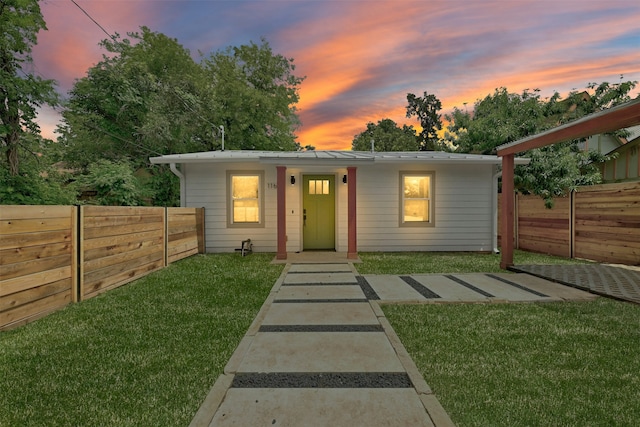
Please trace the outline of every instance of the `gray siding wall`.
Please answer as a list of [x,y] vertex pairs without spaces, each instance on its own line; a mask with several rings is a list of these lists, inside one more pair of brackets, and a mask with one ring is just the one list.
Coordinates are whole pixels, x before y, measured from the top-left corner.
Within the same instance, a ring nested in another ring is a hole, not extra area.
[[[358,251],[488,251],[492,249],[492,197],[494,193],[492,186],[492,166],[488,165],[390,165],[385,168],[358,168]],[[422,171],[435,173],[435,227],[399,227],[400,205],[400,171]]]
[[[453,165],[398,164],[385,165],[359,165],[357,172],[357,238],[359,251],[486,251],[492,250],[492,197],[496,190],[492,188],[492,166],[467,164]],[[230,252],[239,247],[242,240],[251,238],[256,252],[277,252],[277,212],[276,165],[255,163],[183,164],[183,172],[186,177],[186,207],[205,207],[206,246],[207,252]],[[287,169],[287,252],[302,250],[302,174],[336,174],[336,251],[347,252],[347,185],[342,184],[342,176],[348,172],[344,167],[298,167]],[[263,171],[265,178],[264,192],[265,226],[261,228],[227,228],[226,185],[227,170],[240,171]],[[400,171],[435,171],[435,227],[399,227],[400,203]],[[296,185],[289,185],[289,175],[295,175]]]

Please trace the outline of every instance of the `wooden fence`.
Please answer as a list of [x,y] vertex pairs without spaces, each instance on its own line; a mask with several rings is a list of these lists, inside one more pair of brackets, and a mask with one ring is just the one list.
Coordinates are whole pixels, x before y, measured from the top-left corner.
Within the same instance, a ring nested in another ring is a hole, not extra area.
[[640,182],[580,187],[565,198],[556,198],[552,209],[545,208],[543,200],[537,196],[528,196],[516,195],[515,214],[515,246],[520,249],[567,257],[582,258],[602,262],[640,265]]
[[73,302],[89,298],[129,282],[187,256],[204,252],[204,215],[203,208],[117,207],[89,206],[0,206],[0,330],[15,327],[44,316]]

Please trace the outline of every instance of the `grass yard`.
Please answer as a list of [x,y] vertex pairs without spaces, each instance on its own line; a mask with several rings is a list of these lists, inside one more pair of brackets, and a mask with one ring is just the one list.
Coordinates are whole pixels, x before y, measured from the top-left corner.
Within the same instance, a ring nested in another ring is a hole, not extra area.
[[0,333],[0,426],[82,425],[87,426],[184,426],[188,424],[256,315],[282,270],[283,265],[269,265],[274,254],[254,254],[246,258],[235,254],[193,256],[127,285],[65,309],[15,330]]
[[592,302],[516,304],[420,305],[388,305],[383,307],[384,312],[426,380],[457,426],[637,426],[640,417],[640,306],[602,298]]
[[[491,273],[504,272],[500,267],[500,254],[484,254],[465,252],[409,252],[403,253],[395,252],[393,253],[358,253],[363,264],[355,264],[359,274],[406,274],[455,273],[469,273],[478,272]],[[587,262],[578,260],[516,250],[514,250],[514,264],[573,264]]]

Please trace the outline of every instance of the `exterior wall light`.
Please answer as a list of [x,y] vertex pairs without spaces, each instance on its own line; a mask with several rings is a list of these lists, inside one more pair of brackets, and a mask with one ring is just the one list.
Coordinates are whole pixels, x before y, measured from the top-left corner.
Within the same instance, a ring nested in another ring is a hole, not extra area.
[[296,182],[295,177],[296,176],[292,175],[290,177],[290,184],[293,186],[295,183]]
[[342,179],[343,184],[347,184],[347,175],[345,174]]

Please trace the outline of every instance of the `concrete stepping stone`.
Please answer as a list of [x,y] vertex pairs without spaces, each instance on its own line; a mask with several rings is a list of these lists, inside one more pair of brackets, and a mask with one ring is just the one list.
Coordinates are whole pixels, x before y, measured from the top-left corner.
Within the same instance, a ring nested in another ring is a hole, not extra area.
[[564,300],[593,300],[599,297],[597,295],[574,288],[540,278],[532,275],[521,273],[515,274],[503,273],[499,273],[494,275],[500,277],[513,281],[533,290],[543,293],[552,298]]
[[345,272],[352,273],[351,267],[347,264],[292,264],[288,272],[291,273],[302,273],[327,272]]
[[316,272],[314,273],[299,273],[287,274],[283,282],[285,285],[290,284],[303,284],[326,283],[358,283],[354,273],[350,272]]
[[511,301],[530,301],[541,300],[540,296],[526,291],[492,278],[484,274],[475,273],[471,274],[454,274],[452,276],[463,281],[492,295],[498,299],[503,299]]
[[315,427],[334,426],[338,427],[369,426],[404,426],[427,427],[433,426],[418,396],[413,389],[283,389],[274,388],[270,389],[259,388],[253,389],[231,388],[212,421],[211,426],[298,426]]
[[459,302],[472,302],[489,301],[488,297],[464,286],[442,275],[411,275],[414,279],[441,297],[441,298],[433,301],[440,301],[444,302],[448,301]]
[[404,372],[404,369],[384,332],[265,332],[256,334],[236,372]]
[[262,323],[264,325],[354,325],[379,324],[376,316],[369,303],[363,302],[359,303],[341,303],[337,304],[323,303],[302,303],[272,304]]
[[397,275],[366,275],[365,278],[370,285],[374,290],[381,300],[392,301],[408,301],[413,300],[422,301],[426,298],[416,291]]
[[318,299],[327,300],[360,299],[365,300],[365,296],[360,286],[354,285],[322,285],[320,286],[281,286],[275,298],[275,301],[282,300],[311,300]]

